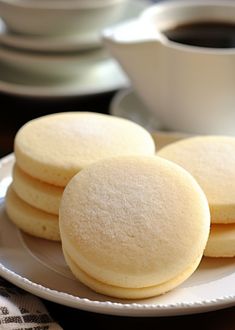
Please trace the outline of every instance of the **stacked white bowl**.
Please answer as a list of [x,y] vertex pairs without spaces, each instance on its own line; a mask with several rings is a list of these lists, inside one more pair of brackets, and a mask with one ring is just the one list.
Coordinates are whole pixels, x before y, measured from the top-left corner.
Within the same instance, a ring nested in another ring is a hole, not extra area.
[[35,78],[39,81],[46,78],[49,81],[54,81],[79,79],[88,79],[89,75],[93,75],[95,80],[96,71],[93,65],[98,61],[103,61],[109,56],[106,50],[102,47],[101,32],[107,26],[112,25],[124,18],[130,8],[130,2],[135,0],[0,0],[1,33],[0,40],[0,64],[14,75],[23,75]]

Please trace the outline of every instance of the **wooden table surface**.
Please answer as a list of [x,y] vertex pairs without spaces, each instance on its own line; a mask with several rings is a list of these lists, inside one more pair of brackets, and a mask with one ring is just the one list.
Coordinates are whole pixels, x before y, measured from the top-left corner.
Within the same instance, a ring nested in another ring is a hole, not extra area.
[[[202,329],[225,330],[235,330],[235,307],[199,314],[169,317],[148,317],[144,318],[112,316],[87,312],[71,308],[44,300],[43,300],[53,318],[65,329],[82,329],[82,327],[90,329],[92,328],[101,329],[120,329],[124,328],[135,329],[175,329]],[[26,122],[31,119],[50,113],[65,111],[92,111],[108,113],[109,109],[109,105],[114,93],[101,94],[89,97],[45,100],[31,98],[25,98],[0,94],[0,157],[1,157],[13,151],[13,143],[15,134],[19,128]]]

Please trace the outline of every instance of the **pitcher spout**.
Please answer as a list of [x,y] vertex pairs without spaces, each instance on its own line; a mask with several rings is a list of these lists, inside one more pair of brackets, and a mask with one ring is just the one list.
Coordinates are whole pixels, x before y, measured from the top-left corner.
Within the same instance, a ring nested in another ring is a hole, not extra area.
[[119,63],[127,74],[132,82],[139,81],[139,75],[146,75],[150,70],[151,72],[153,66],[158,66],[158,64],[162,63],[162,54],[164,50],[165,37],[156,31],[151,24],[143,24],[143,21],[139,19],[135,19],[107,29],[103,33],[103,40],[104,44],[111,54]]

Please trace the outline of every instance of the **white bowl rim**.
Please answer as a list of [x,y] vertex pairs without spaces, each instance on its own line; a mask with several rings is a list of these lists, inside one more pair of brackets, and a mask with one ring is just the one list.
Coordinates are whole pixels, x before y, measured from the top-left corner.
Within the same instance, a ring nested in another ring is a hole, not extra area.
[[99,8],[112,6],[126,1],[127,0],[72,0],[68,1],[64,0],[45,0],[41,1],[27,0],[1,0],[1,3],[4,5],[15,8],[30,9],[42,9],[51,10],[49,9],[57,10],[61,10],[86,9]]
[[99,57],[100,58],[108,58],[109,56],[105,49],[101,48],[91,50],[89,53],[85,52],[59,53],[39,53],[23,51],[9,48],[1,46],[0,49],[0,57],[8,62],[23,63],[32,63],[36,64],[40,63],[45,65],[50,64],[57,65],[57,63],[74,63],[72,62],[86,63],[91,61],[93,62],[95,58]]

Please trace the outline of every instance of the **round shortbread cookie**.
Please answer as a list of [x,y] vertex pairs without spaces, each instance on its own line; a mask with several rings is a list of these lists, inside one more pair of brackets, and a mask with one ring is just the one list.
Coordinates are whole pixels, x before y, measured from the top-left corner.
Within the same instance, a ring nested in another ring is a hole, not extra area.
[[193,177],[182,168],[173,163],[158,157],[136,157],[120,157],[108,159],[98,162],[84,169],[71,180],[65,189],[61,202],[59,218],[60,231],[63,249],[76,264],[79,269],[90,277],[108,285],[131,289],[162,285],[164,282],[173,281],[178,278],[202,256],[209,234],[210,217],[208,204],[205,195]]
[[215,224],[211,226],[211,229],[209,237],[206,248],[204,252],[204,255],[210,257],[234,257],[235,255],[235,224]]
[[176,287],[189,277],[195,270],[198,266],[201,260],[201,257],[191,266],[185,271],[177,277],[173,279],[163,283],[159,285],[141,288],[126,288],[115,286],[109,285],[98,281],[82,271],[76,264],[68,255],[64,250],[65,259],[75,277],[79,279],[83,283],[96,292],[118,298],[127,299],[140,299],[144,298],[151,297],[165,293]]
[[46,212],[57,215],[59,214],[59,207],[62,195],[64,188],[49,184],[45,183],[30,176],[25,173],[15,164],[13,170],[13,181],[12,185],[14,190],[20,198],[30,205]]
[[25,124],[18,132],[15,139],[15,151],[16,161],[20,168],[33,177],[48,183],[64,187],[73,176],[83,168],[92,163],[101,159],[114,156],[129,155],[153,155],[155,152],[155,144],[150,134],[142,127],[128,120],[107,115],[95,113],[83,112],[68,112],[63,113],[48,115],[31,121]]
[[209,203],[211,214],[211,223],[235,223],[235,177],[234,173],[235,165],[235,137],[213,136],[200,136],[186,139],[176,142],[165,147],[158,152],[157,155],[172,161],[183,167],[193,175],[206,194]]
[[49,240],[60,241],[60,235],[59,230],[58,217],[54,215],[44,212],[33,207],[26,203],[18,197],[11,185],[8,189],[6,197],[6,210],[9,217],[14,224],[23,231],[29,234],[37,237],[44,238]]

